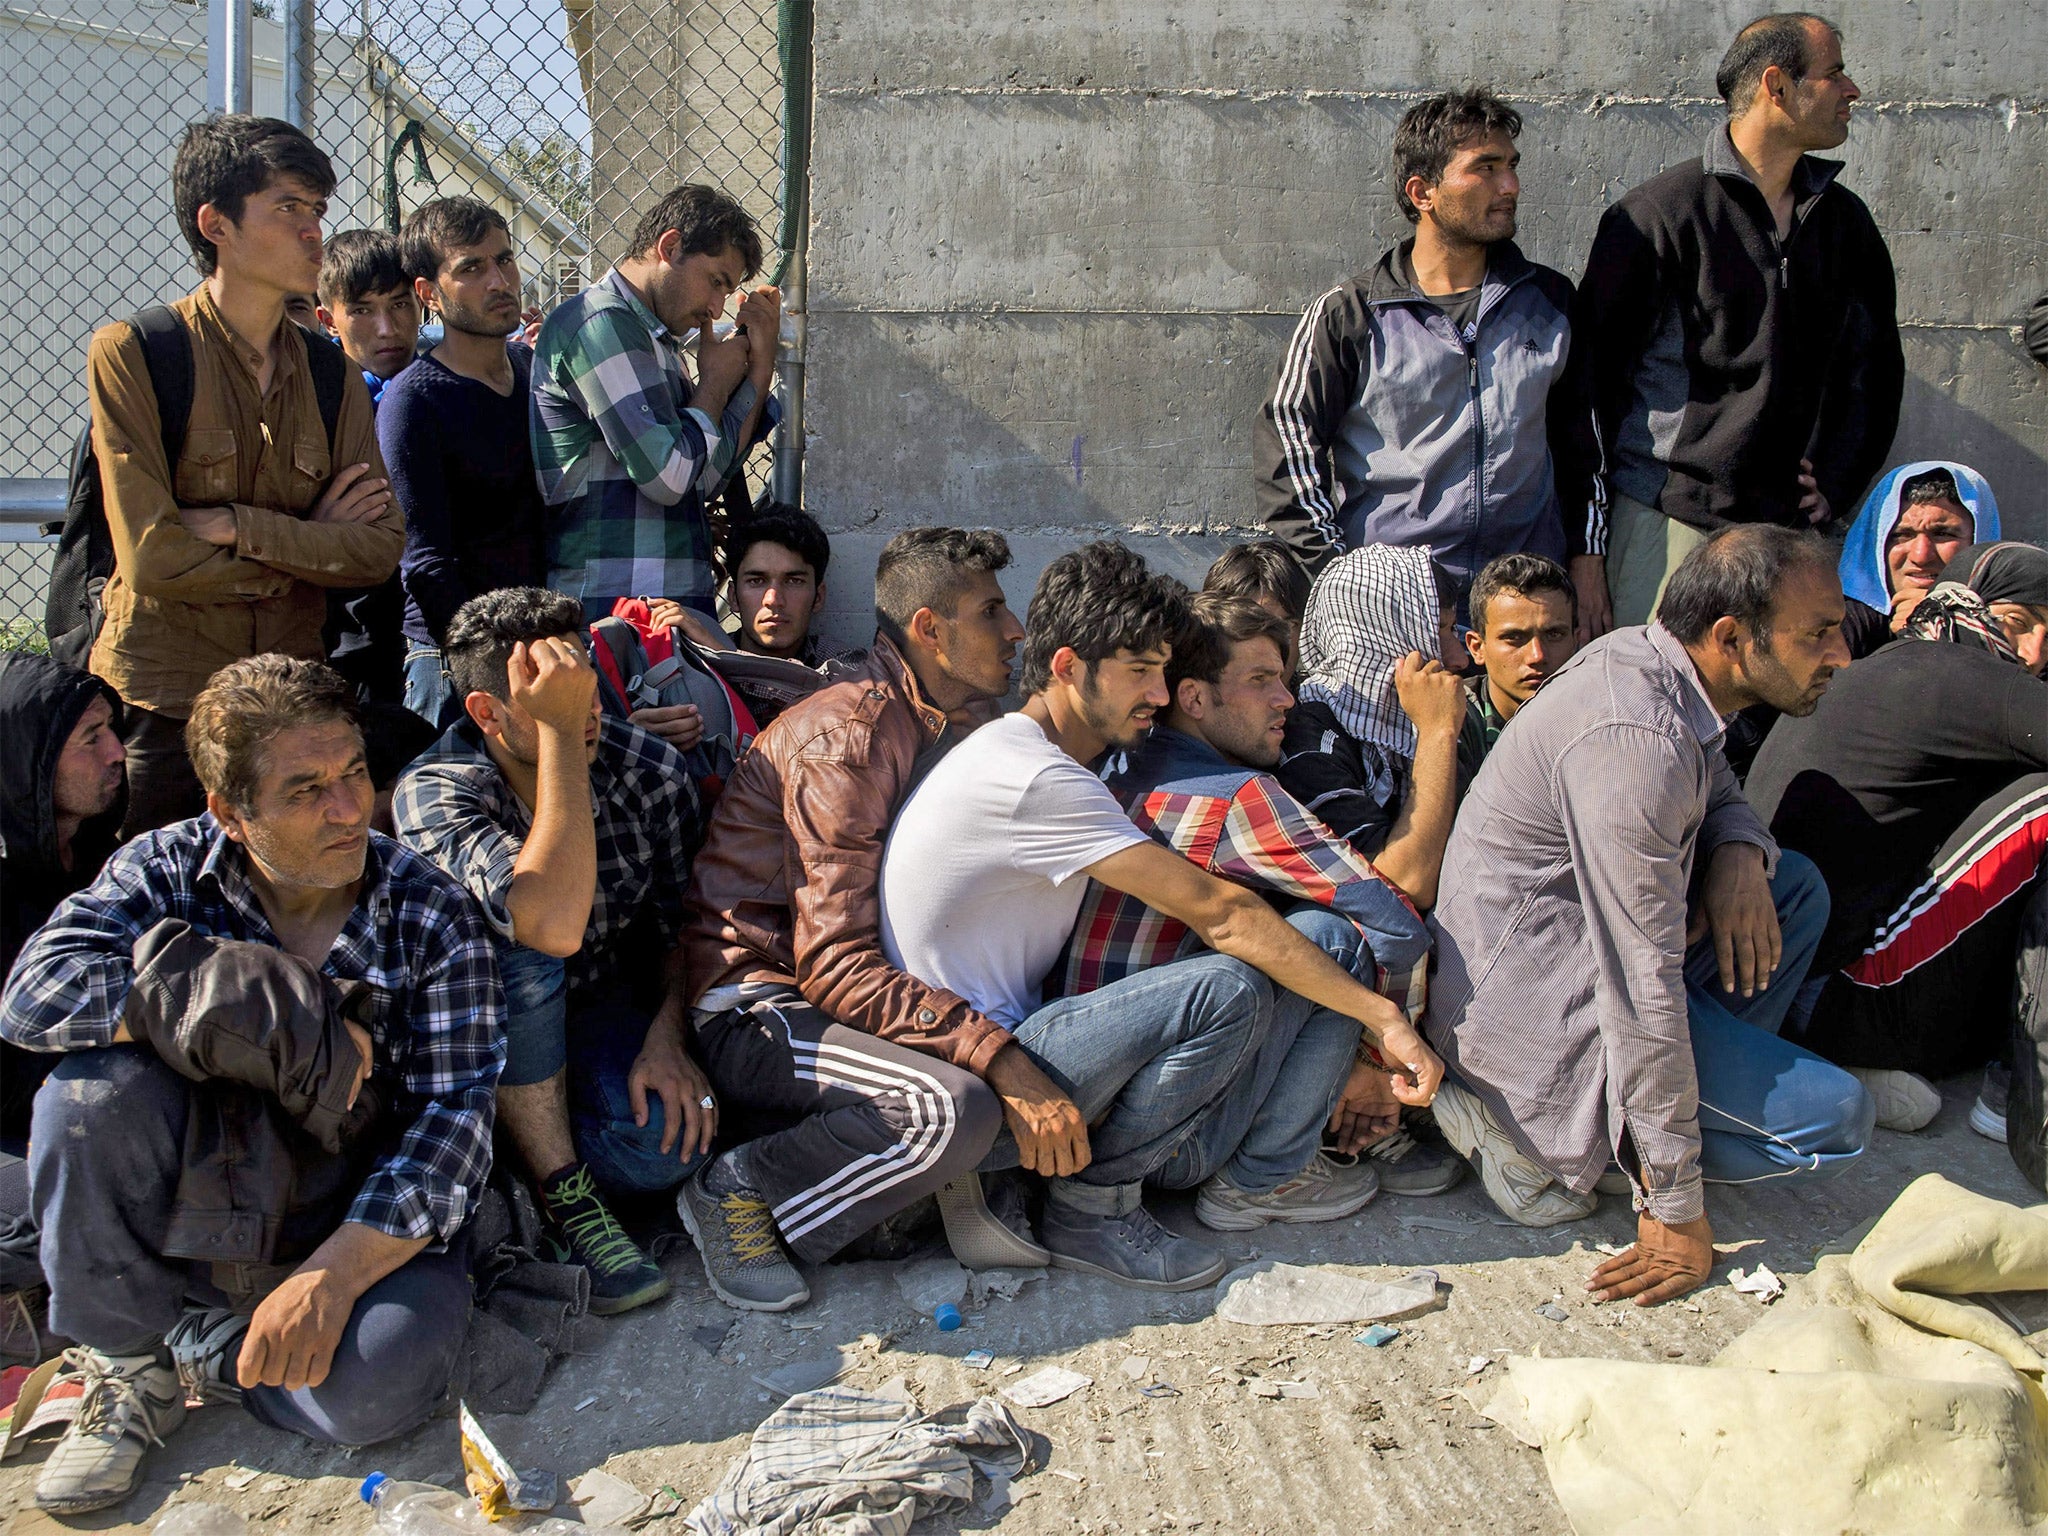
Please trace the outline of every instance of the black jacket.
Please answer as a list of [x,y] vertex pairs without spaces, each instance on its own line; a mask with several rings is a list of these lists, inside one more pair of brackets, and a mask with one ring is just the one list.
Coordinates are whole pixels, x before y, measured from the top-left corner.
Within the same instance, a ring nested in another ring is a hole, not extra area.
[[1767,202],[1741,165],[1725,127],[1718,127],[1700,156],[1629,191],[1601,220],[1577,297],[1573,327],[1588,349],[1609,488],[1705,532],[1735,521],[1801,526],[1799,460],[1807,457],[1835,516],[1849,518],[1885,460],[1897,425],[1904,377],[1892,262],[1865,203],[1837,183],[1841,163],[1804,156],[1794,172],[1795,224],[1781,245]]
[[[109,812],[82,826],[74,838],[72,866],[65,868],[59,855],[53,793],[56,765],[70,734],[94,699],[107,698],[119,720],[120,701],[107,684],[85,672],[38,654],[0,653],[0,978],[8,971],[29,937],[48,919],[60,901],[93,881],[114,845],[124,806],[119,801]],[[33,1096],[57,1059],[0,1042],[0,1138],[14,1143],[27,1137]]]
[[[301,1259],[331,1232],[355,1190],[380,1102],[375,1085],[367,1082],[353,1108],[347,1103],[361,1059],[342,1022],[369,987],[364,983],[337,983],[301,959],[273,946],[205,937],[180,920],[165,919],[135,946],[136,972],[122,1018],[132,1037],[193,1083],[182,1167],[161,1251],[167,1256],[215,1264],[216,1283],[231,1294],[259,1294],[281,1275],[261,1273]],[[244,1266],[240,1286],[218,1266]]]

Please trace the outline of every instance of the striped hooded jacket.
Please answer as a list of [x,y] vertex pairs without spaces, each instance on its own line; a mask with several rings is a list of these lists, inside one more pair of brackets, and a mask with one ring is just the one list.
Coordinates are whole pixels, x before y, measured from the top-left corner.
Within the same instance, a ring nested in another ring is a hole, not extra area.
[[1316,300],[1297,326],[1255,426],[1254,461],[1260,517],[1315,569],[1334,554],[1372,543],[1428,547],[1463,592],[1481,567],[1500,554],[1529,550],[1557,560],[1583,553],[1600,460],[1590,401],[1571,327],[1572,285],[1561,273],[1529,261],[1511,241],[1492,247],[1472,337],[1460,336],[1441,309],[1398,275],[1413,242],[1388,252],[1370,272],[1349,278]]

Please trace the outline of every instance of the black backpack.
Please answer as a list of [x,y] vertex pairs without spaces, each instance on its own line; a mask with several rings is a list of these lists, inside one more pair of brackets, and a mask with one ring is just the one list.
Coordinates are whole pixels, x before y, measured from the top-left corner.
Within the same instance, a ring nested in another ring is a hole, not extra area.
[[[43,530],[60,534],[51,561],[45,613],[45,628],[52,656],[83,670],[104,619],[102,595],[115,561],[89,419],[78,438],[71,459],[63,523]],[[169,307],[155,306],[131,317],[157,399],[163,446],[173,477],[181,454],[194,394],[194,371],[190,337],[183,323]],[[332,453],[346,374],[346,359],[330,339],[307,330],[308,356],[316,398]]]

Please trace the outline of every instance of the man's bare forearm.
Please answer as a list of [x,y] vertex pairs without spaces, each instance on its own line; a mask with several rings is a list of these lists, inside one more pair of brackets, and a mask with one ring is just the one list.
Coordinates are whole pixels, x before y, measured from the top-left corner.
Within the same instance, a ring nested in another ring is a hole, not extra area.
[[351,1301],[361,1298],[374,1284],[397,1270],[426,1247],[429,1239],[399,1238],[357,1221],[347,1221],[337,1228],[296,1271],[302,1274],[322,1273],[325,1282]]
[[1376,1044],[1386,1028],[1406,1022],[1399,1008],[1352,977],[1328,954],[1291,925],[1260,898],[1247,892],[1242,902],[1233,901],[1224,917],[1200,935],[1214,949],[1254,967],[1280,987],[1360,1022]]
[[567,956],[580,948],[594,898],[597,872],[595,834],[588,770],[581,734],[540,727],[533,821],[515,865],[507,900],[516,942],[552,955]]
[[1457,734],[1422,737],[1411,767],[1409,793],[1386,845],[1372,861],[1378,871],[1392,881],[1421,909],[1434,906],[1446,847],[1454,820],[1457,800]]

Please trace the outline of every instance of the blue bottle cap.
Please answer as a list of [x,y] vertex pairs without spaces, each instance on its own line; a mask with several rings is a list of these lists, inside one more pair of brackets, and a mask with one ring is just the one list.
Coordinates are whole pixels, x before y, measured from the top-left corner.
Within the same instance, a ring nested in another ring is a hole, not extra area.
[[359,1495],[363,1502],[372,1503],[377,1490],[389,1480],[388,1476],[380,1471],[374,1471],[364,1478],[360,1486]]
[[956,1306],[951,1302],[940,1304],[936,1309],[934,1315],[937,1325],[941,1331],[953,1331],[962,1327],[962,1317]]

